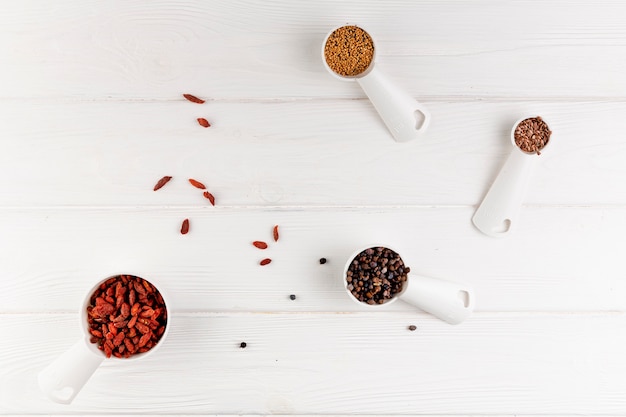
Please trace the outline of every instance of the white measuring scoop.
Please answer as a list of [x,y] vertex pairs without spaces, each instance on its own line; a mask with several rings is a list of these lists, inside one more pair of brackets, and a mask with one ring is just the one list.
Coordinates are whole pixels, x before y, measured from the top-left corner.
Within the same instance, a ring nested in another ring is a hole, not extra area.
[[38,380],[39,386],[43,393],[53,401],[62,404],[70,404],[105,359],[118,363],[123,362],[132,362],[146,357],[153,354],[163,342],[168,334],[171,323],[171,312],[167,308],[169,304],[160,288],[156,287],[163,298],[168,314],[166,327],[164,332],[156,345],[146,352],[135,354],[127,358],[118,358],[114,356],[107,358],[103,352],[97,348],[96,344],[90,342],[90,337],[87,310],[92,295],[103,282],[117,275],[113,275],[97,283],[87,294],[82,304],[80,312],[80,326],[83,336],[70,348],[58,357],[38,374]]
[[385,245],[370,245],[355,251],[349,258],[344,268],[342,279],[344,287],[350,298],[360,305],[372,308],[379,308],[390,304],[400,299],[431,314],[436,317],[450,324],[459,324],[469,317],[474,310],[475,300],[474,291],[470,286],[445,280],[409,273],[407,280],[404,284],[402,290],[393,297],[382,304],[368,304],[357,299],[348,288],[347,273],[351,264],[360,253],[370,248],[383,247],[399,253]]
[[[371,63],[366,70],[355,76],[343,76],[333,71],[327,63],[325,55],[325,47],[330,36],[341,26],[330,31],[325,38],[322,47],[322,60],[329,73],[340,80],[349,81],[356,81],[362,88],[372,103],[394,138],[398,142],[406,142],[414,139],[425,132],[430,122],[430,114],[425,107],[406,92],[395,85],[374,65],[377,51],[375,44]],[[356,25],[343,25],[347,27]],[[359,26],[364,32],[369,33]]]
[[[528,183],[533,167],[540,156],[533,152],[526,152],[519,148],[515,142],[514,131],[523,120],[535,118],[538,116],[527,116],[518,120],[514,125],[511,131],[511,141],[513,148],[504,165],[472,218],[474,225],[483,233],[492,237],[503,237],[509,234],[517,224],[517,220],[527,189]],[[549,140],[541,150],[542,155],[555,136],[551,134]],[[550,127],[544,117],[540,118]]]

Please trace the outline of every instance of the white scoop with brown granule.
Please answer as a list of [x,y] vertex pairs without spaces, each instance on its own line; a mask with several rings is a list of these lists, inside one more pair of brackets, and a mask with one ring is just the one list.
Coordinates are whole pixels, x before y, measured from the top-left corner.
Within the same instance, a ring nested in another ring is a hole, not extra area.
[[406,92],[395,85],[375,66],[376,49],[375,44],[370,34],[360,27],[352,25],[346,25],[333,30],[325,37],[322,47],[322,60],[326,69],[335,77],[342,80],[355,81],[361,86],[383,120],[395,140],[399,142],[405,142],[416,138],[426,130],[430,121],[430,115],[426,108]]

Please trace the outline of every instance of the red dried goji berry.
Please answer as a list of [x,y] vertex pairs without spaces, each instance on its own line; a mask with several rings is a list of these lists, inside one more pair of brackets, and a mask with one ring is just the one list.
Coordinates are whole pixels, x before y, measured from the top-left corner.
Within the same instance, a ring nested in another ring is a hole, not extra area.
[[136,281],[134,281],[133,284],[133,286],[138,294],[142,295],[146,295],[147,293],[144,287],[140,282]]
[[97,305],[92,309],[92,311],[93,315],[97,317],[103,318],[111,314],[115,311],[115,307],[113,305],[106,302],[101,303],[103,304]]
[[139,311],[141,310],[141,306],[139,303],[135,303],[131,308],[131,315],[134,316],[138,315]]
[[104,337],[103,336],[101,331],[94,329],[90,329],[89,332],[94,336],[100,338]]
[[122,295],[123,295],[122,289],[123,287],[121,282],[117,282],[115,286],[115,296],[116,298]]
[[215,206],[215,199],[213,195],[210,192],[206,191],[203,194],[205,198],[209,199],[210,203],[214,206]]
[[123,328],[127,326],[128,321],[126,320],[122,321],[113,323],[115,327],[119,329],[119,328]]
[[156,191],[163,187],[163,186],[169,182],[172,178],[171,176],[164,176],[164,177],[160,179],[154,187],[154,191]]
[[118,347],[123,341],[125,337],[124,333],[118,333],[113,340],[113,343],[115,347]]
[[124,344],[130,353],[132,353],[135,351],[135,347],[132,342],[129,338],[126,338],[123,340]]
[[278,241],[279,237],[278,225],[275,225],[273,228],[273,235],[274,241]]
[[189,183],[195,187],[201,189],[205,190],[206,188],[206,186],[202,183],[194,179],[190,179],[192,178],[188,179]]
[[130,305],[127,303],[123,303],[121,306],[120,314],[125,320],[130,314]]
[[197,120],[199,124],[203,127],[207,128],[211,126],[209,122],[204,118],[198,118]]
[[116,317],[111,321],[114,323],[116,323],[121,322],[125,320],[125,316],[124,318],[120,313],[120,315]]
[[[90,342],[98,344],[97,348],[109,356],[124,357],[129,357],[138,351],[137,344],[143,334],[149,334],[148,340],[143,347],[146,351],[153,347],[164,333],[167,319],[167,313],[162,298],[154,286],[145,280],[134,276],[120,275],[108,280],[95,291],[90,298],[91,303],[86,308],[88,316]],[[138,298],[136,303],[134,298]]]
[[151,332],[143,335],[140,339],[138,343],[138,347],[142,347],[146,345],[146,344],[150,339],[152,337],[152,333]]
[[145,334],[149,332],[150,330],[150,328],[146,325],[138,321],[135,325],[136,328],[143,334]]
[[192,102],[196,103],[201,104],[205,103],[205,100],[203,100],[193,95],[189,94],[183,94],[183,97],[189,101]]
[[189,220],[187,219],[185,219],[182,224],[181,229],[181,234],[187,234],[189,230]]
[[150,324],[150,320],[146,318],[140,317],[136,320],[140,323],[144,325],[149,326]]
[[273,261],[269,258],[266,258],[260,261],[260,265],[263,266],[268,264],[272,262]]
[[255,241],[252,243],[256,248],[261,249],[267,249],[268,246],[267,243],[266,243],[262,241]]
[[142,280],[142,283],[148,293],[153,293],[155,289],[154,288],[148,281]]
[[113,352],[112,348],[107,344],[105,344],[104,347],[104,351],[107,358],[110,358]]

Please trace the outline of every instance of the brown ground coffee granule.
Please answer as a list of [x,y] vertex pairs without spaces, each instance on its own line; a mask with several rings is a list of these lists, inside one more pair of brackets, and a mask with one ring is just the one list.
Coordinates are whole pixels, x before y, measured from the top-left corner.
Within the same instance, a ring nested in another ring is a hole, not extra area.
[[343,26],[332,32],[325,45],[324,52],[325,60],[332,71],[342,76],[356,76],[364,72],[370,65],[373,59],[374,53],[374,46],[373,41],[369,34],[362,29],[356,26]]
[[538,116],[533,118],[529,118],[522,121],[516,126],[514,133],[515,144],[524,152],[536,153],[537,155],[541,154],[540,150],[548,143],[552,132],[550,130],[545,121],[543,121],[541,117]]

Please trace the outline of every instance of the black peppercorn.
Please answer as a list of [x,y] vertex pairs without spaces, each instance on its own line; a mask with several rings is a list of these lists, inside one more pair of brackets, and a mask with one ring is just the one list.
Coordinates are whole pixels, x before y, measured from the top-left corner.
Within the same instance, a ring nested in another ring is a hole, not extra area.
[[370,247],[359,253],[352,261],[349,266],[345,277],[348,289],[357,300],[371,305],[384,303],[393,298],[402,291],[407,280],[410,268],[405,266],[399,255],[390,249],[383,247]]

